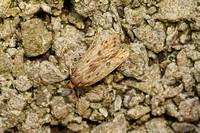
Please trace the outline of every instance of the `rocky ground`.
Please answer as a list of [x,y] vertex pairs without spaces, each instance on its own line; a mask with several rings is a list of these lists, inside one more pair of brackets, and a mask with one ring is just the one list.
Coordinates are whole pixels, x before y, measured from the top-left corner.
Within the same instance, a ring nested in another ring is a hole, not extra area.
[[[75,132],[86,133],[166,133],[185,132],[200,133],[200,104],[199,100],[200,94],[200,0],[90,0],[0,0],[0,133],[8,132],[25,133],[71,133]],[[101,81],[91,86],[90,89],[84,88],[79,88],[80,94],[78,105],[73,94],[70,89],[65,87],[66,83],[70,81],[70,74],[74,67],[90,46],[94,45],[100,42],[108,36],[113,34],[120,34],[123,42],[130,47],[130,55],[126,61]]]

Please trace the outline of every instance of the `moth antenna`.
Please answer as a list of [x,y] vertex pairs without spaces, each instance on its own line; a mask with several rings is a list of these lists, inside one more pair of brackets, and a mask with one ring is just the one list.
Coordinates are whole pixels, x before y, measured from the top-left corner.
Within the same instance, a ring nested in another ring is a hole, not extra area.
[[61,62],[59,58],[58,60],[60,64],[60,65],[64,71],[66,71],[71,75],[72,74],[71,71],[71,66],[68,67],[66,63],[66,59],[65,59],[64,53],[68,52],[72,47],[71,47],[67,49],[66,49],[61,53],[61,57],[63,57],[64,59],[64,63],[66,68],[68,68],[68,70],[67,70],[63,67]]

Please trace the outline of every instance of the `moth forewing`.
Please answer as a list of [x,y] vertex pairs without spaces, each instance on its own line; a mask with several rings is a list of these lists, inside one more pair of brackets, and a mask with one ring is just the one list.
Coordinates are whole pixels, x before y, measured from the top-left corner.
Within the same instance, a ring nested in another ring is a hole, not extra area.
[[115,35],[109,37],[86,52],[85,54],[77,64],[74,69],[71,76],[71,80],[74,85],[78,87],[84,87],[89,86],[97,82],[102,79],[110,73],[116,68],[123,62],[124,62],[129,55],[129,49],[125,45],[121,44],[119,38]]

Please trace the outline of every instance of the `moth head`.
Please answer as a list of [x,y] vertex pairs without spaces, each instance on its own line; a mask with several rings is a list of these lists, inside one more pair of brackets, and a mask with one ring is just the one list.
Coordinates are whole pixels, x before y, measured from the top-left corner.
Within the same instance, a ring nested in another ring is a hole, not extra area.
[[65,86],[68,87],[69,87],[72,91],[75,86],[71,81]]

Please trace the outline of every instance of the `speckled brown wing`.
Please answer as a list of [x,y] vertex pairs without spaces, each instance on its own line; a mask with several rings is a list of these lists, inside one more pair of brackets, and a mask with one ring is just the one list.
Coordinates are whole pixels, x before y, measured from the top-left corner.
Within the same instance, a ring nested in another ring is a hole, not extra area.
[[119,39],[116,35],[112,35],[107,38],[101,42],[85,53],[85,54],[77,64],[75,67],[71,76],[71,80],[74,85],[78,87],[84,87],[89,86],[97,82],[102,79],[110,73],[116,68],[123,62],[124,62],[129,55],[129,50],[126,46],[121,44]]

